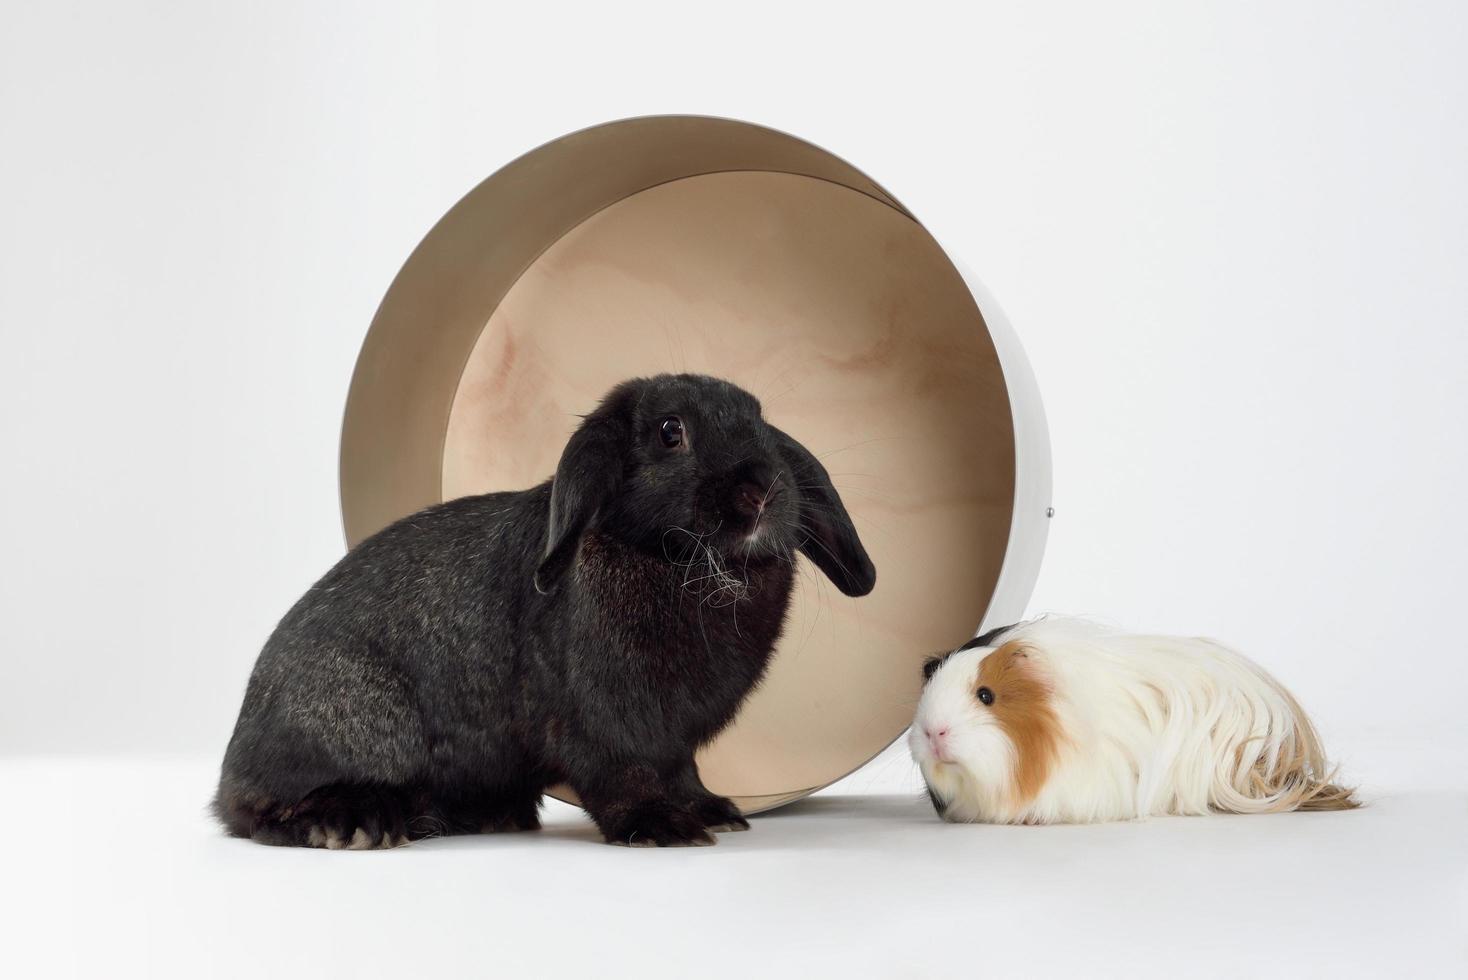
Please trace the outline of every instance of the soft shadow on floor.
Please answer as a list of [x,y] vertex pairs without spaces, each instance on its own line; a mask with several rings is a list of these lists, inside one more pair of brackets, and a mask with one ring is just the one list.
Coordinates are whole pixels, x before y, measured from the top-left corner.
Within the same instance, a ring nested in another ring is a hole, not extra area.
[[[813,796],[751,817],[750,832],[718,834],[721,843],[733,844],[742,849],[839,847],[849,839],[869,838],[872,834],[900,826],[941,826],[925,796],[904,794],[837,795]],[[426,839],[411,845],[419,849],[479,849],[532,846],[538,843],[603,844],[601,834],[579,808],[552,801],[543,814],[544,826],[540,831],[458,836]]]
[[813,817],[845,817],[888,820],[937,819],[927,798],[916,794],[886,794],[842,795],[811,796],[756,816],[750,819],[760,822],[789,820]]
[[[886,855],[929,847],[939,840],[943,847],[989,846],[1001,840],[1018,854],[1067,847],[1135,848],[1141,854],[1177,847],[1240,848],[1294,848],[1315,846],[1325,834],[1342,841],[1370,837],[1383,827],[1409,820],[1430,836],[1440,824],[1460,820],[1466,804],[1462,794],[1411,794],[1403,798],[1383,795],[1355,812],[1169,817],[1099,824],[1042,826],[956,825],[939,820],[926,797],[915,794],[819,794],[752,817],[750,832],[719,834],[719,853],[880,851]],[[579,808],[555,801],[545,807],[543,830],[437,838],[415,842],[409,849],[429,852],[605,846],[598,830]]]

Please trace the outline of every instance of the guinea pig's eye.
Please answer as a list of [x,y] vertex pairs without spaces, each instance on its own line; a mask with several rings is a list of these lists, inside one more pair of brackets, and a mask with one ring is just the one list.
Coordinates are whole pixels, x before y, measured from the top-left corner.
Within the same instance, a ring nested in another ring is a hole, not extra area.
[[982,686],[977,689],[976,694],[979,701],[986,706],[993,705],[995,698],[991,689],[986,686]]
[[682,445],[684,438],[683,424],[679,418],[670,416],[662,420],[659,424],[658,432],[661,443],[668,448],[677,448]]

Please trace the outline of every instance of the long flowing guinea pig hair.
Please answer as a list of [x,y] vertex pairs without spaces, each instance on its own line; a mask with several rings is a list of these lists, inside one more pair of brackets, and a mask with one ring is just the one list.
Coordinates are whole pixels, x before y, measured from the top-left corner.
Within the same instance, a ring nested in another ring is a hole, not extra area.
[[1044,618],[988,634],[926,666],[927,682],[908,741],[934,805],[944,819],[957,822],[1044,823],[1120,820],[1167,814],[1244,813],[1345,809],[1358,806],[1351,790],[1336,784],[1311,721],[1291,694],[1264,670],[1237,652],[1206,639],[1128,634],[1074,618]]

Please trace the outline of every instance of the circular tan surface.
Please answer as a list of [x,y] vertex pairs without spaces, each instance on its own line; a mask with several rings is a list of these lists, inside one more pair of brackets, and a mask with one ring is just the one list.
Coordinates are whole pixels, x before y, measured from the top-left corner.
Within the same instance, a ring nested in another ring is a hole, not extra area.
[[878,569],[877,590],[858,601],[844,597],[804,562],[791,617],[768,676],[733,724],[699,759],[705,782],[751,812],[787,803],[852,771],[905,730],[919,689],[921,658],[969,636],[988,614],[996,623],[1020,617],[1044,552],[1050,462],[1042,407],[1018,341],[981,289],[987,324],[969,288],[931,237],[887,191],[845,161],[796,137],[747,123],[710,117],[658,116],[617,121],[563,136],[509,163],[460,200],[417,246],[383,298],[357,361],[344,419],[341,452],[342,515],[349,545],[423,506],[466,493],[528,487],[548,477],[574,424],[616,380],[666,370],[704,371],[733,379],[762,397],[769,417],[825,459]]
[[973,297],[933,239],[905,213],[870,195],[830,181],[787,173],[739,171],[676,179],[622,198],[570,229],[534,260],[487,316],[453,397],[442,447],[442,497],[528,487],[548,477],[577,421],[616,381],[663,371],[697,371],[726,377],[758,395],[770,420],[806,444],[828,467],[878,570],[878,588],[862,600],[844,597],[804,559],[790,620],[765,682],[732,725],[698,760],[705,784],[755,810],[785,802],[854,770],[905,730],[921,685],[920,660],[973,634],[986,608],[1004,557],[1014,498],[1013,428],[1003,374]]

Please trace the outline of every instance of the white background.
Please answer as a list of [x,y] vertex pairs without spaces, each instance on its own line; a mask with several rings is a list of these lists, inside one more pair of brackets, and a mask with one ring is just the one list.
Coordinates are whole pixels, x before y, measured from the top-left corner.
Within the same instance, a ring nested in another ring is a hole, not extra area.
[[[1468,451],[1468,6],[1443,3],[1175,3],[593,6],[463,3],[5,3],[0,35],[0,752],[29,773],[24,757],[144,754],[211,760],[223,749],[253,657],[279,615],[342,551],[335,482],[339,420],[356,351],[383,291],[415,242],[461,194],[514,155],[572,129],[632,114],[686,112],[733,116],[788,130],[848,158],[896,193],[1004,304],[1035,366],[1052,427],[1057,515],[1032,609],[1095,613],[1137,628],[1210,634],[1233,642],[1278,673],[1310,707],[1347,772],[1376,791],[1468,787],[1462,592],[1468,576]],[[892,755],[855,781],[912,788],[912,770]],[[48,800],[30,798],[23,833],[44,842]]]

